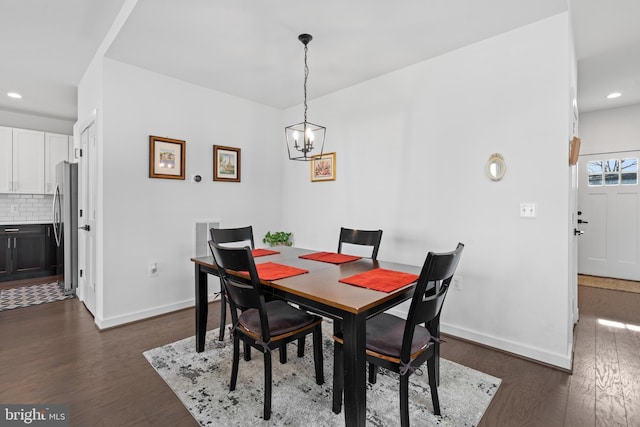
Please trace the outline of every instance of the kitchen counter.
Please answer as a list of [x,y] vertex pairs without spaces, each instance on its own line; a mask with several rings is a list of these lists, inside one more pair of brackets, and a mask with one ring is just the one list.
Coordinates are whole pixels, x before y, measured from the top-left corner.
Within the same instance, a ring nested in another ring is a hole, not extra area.
[[52,224],[54,220],[50,219],[44,219],[40,220],[25,220],[19,221],[21,220],[11,221],[0,221],[0,226],[15,225],[39,224]]

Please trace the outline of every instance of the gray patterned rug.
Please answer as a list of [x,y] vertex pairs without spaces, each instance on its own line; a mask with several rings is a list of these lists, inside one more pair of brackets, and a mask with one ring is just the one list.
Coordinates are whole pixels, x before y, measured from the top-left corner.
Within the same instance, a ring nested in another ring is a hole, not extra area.
[[[251,362],[240,360],[237,386],[235,392],[229,392],[232,344],[226,333],[224,342],[217,341],[217,330],[207,331],[205,351],[199,354],[195,350],[195,338],[191,337],[144,352],[144,356],[179,398],[200,425],[229,426],[265,425],[284,426],[344,426],[344,412],[337,415],[332,412],[333,341],[327,333],[332,330],[331,321],[323,323],[323,342],[325,382],[322,386],[316,385],[313,364],[312,340],[308,338],[304,358],[297,358],[295,343],[289,344],[287,364],[280,364],[277,353],[273,354],[272,416],[269,421],[262,420],[263,396],[263,357],[254,349]],[[424,375],[412,374],[410,382],[410,417],[413,426],[477,426],[502,380],[447,360],[441,359],[441,383],[438,389],[442,416],[433,415],[425,364]],[[380,369],[376,385],[367,384],[367,426],[399,426],[399,383],[397,374]]]
[[75,297],[75,295],[65,295],[63,288],[55,282],[54,283],[40,284],[0,290],[0,311],[26,307],[67,299]]

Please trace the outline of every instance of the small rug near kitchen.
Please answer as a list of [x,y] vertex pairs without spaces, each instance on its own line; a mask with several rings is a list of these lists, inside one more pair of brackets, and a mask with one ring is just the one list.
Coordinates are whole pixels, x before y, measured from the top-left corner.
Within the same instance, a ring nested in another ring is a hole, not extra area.
[[593,276],[587,275],[578,275],[578,284],[584,286],[613,290],[636,293],[640,293],[640,282],[627,280]]
[[0,311],[26,307],[67,299],[75,297],[75,295],[65,295],[63,288],[55,282],[53,283],[33,285],[7,289],[5,290],[0,290]]
[[[323,342],[325,383],[321,386],[316,385],[313,364],[312,340],[308,339],[304,358],[297,358],[295,343],[289,344],[287,364],[279,364],[278,353],[273,353],[272,417],[269,421],[262,420],[263,402],[263,356],[254,349],[251,362],[240,360],[237,388],[234,392],[229,391],[232,343],[228,338],[221,342],[217,340],[217,330],[208,331],[206,338],[205,351],[199,354],[195,350],[195,338],[191,337],[144,352],[144,356],[182,402],[201,426],[239,426],[252,425],[289,426],[344,426],[344,412],[335,415],[332,410],[333,341],[326,332],[332,330],[331,323],[322,324],[325,332]],[[423,375],[412,374],[410,381],[410,414],[412,426],[477,426],[502,380],[442,358],[439,394],[442,416],[433,415],[425,363]],[[399,426],[399,382],[397,374],[380,369],[376,385],[367,384],[367,426]]]

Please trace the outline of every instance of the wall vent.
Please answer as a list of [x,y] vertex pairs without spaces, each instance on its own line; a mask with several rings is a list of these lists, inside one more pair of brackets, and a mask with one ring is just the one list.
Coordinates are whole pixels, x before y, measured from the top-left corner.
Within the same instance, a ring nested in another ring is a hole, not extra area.
[[208,240],[210,240],[210,228],[220,228],[221,220],[197,220],[194,224],[194,257],[199,257],[210,256],[212,255],[208,245]]

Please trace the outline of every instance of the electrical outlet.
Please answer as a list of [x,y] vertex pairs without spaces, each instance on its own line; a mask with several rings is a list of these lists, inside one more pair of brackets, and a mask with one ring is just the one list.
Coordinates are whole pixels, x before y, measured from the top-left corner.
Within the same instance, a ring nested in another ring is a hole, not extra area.
[[149,277],[157,277],[158,273],[158,266],[157,262],[150,262],[148,268],[148,273]]
[[462,276],[456,275],[454,275],[451,282],[451,285],[453,289],[458,291],[462,290],[463,279]]

